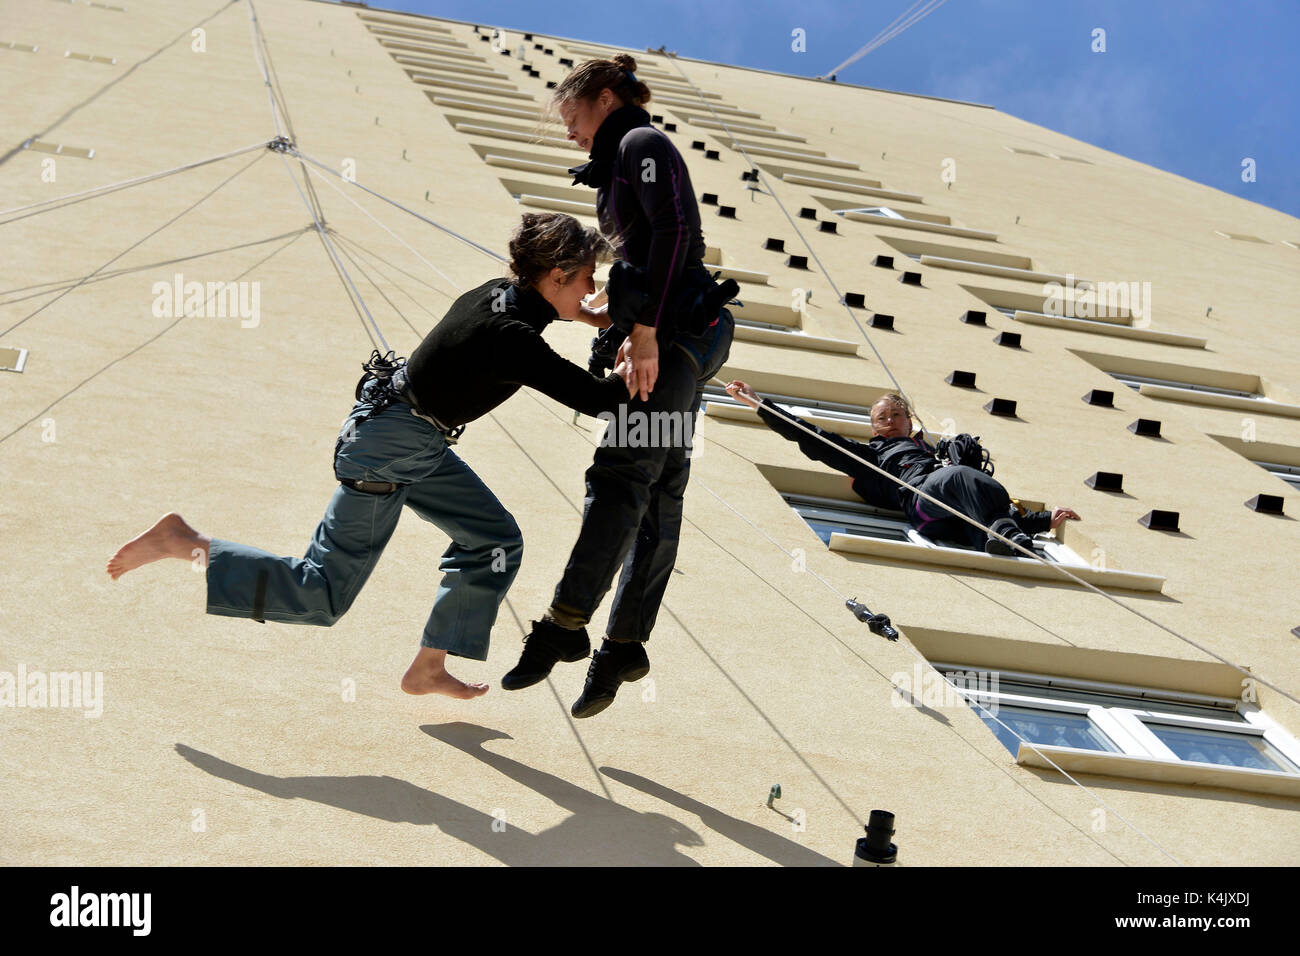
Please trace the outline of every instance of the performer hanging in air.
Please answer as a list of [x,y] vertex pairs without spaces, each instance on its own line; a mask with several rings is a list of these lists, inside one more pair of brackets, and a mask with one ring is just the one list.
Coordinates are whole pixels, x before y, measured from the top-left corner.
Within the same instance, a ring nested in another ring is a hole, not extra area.
[[404,504],[452,537],[438,567],[444,573],[415,658],[400,683],[405,692],[471,698],[486,692],[487,684],[462,682],[445,670],[447,654],[485,661],[496,612],[519,568],[522,551],[521,533],[511,514],[450,447],[465,426],[510,398],[524,384],[570,407],[591,415],[612,411],[629,399],[628,387],[618,372],[601,379],[560,357],[540,335],[553,319],[573,317],[597,326],[606,324],[579,304],[594,290],[593,270],[606,244],[597,232],[560,213],[528,213],[509,243],[512,279],[492,279],[461,296],[405,362],[374,354],[356,391],[357,400],[336,442],[334,468],[339,484],[303,558],[281,557],[249,546],[201,534],[173,511],[118,550],[106,567],[114,581],[130,570],[161,558],[202,559],[206,570],[207,614],[329,627],[346,613],[369,576],[394,531]]
[[705,248],[698,207],[686,165],[670,138],[652,125],[643,105],[651,98],[649,88],[635,77],[635,59],[623,53],[611,59],[581,62],[557,87],[553,101],[568,129],[568,138],[590,154],[590,162],[573,170],[576,182],[595,188],[599,225],[619,253],[609,283],[610,316],[617,326],[599,340],[594,354],[609,356],[625,333],[620,355],[627,355],[636,395],[626,408],[630,420],[643,415],[653,429],[656,416],[676,416],[687,424],[677,444],[636,444],[607,435],[586,475],[586,503],[581,530],[550,606],[528,636],[522,658],[501,682],[506,689],[520,689],[544,680],[556,662],[582,660],[591,646],[585,629],[621,566],[621,574],[602,645],[592,657],[583,693],[570,709],[574,717],[589,717],[609,706],[622,682],[642,679],[650,668],[645,648],[675,562],[690,462],[689,445],[703,384],[717,374],[729,352],[735,322],[723,305],[735,294],[735,282],[716,284],[702,263]]

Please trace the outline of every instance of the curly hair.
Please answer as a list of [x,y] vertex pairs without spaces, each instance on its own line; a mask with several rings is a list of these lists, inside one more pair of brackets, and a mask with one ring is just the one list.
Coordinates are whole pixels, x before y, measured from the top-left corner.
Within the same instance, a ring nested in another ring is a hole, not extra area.
[[517,286],[531,286],[554,268],[561,268],[566,282],[582,268],[608,257],[609,245],[596,229],[584,226],[571,216],[556,212],[524,213],[521,221],[512,234],[508,244],[510,277]]

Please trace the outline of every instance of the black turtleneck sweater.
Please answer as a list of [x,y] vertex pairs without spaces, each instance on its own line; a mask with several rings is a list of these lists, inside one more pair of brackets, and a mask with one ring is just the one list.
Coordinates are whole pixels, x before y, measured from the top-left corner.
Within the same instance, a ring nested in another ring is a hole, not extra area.
[[635,321],[671,332],[676,318],[671,313],[671,292],[686,266],[702,260],[705,250],[699,211],[686,165],[667,135],[650,125],[649,113],[639,107],[630,105],[616,109],[605,118],[594,137],[589,164],[572,169],[575,184],[585,184],[597,189],[597,215],[602,233],[609,239],[622,259],[647,271],[649,300]]
[[521,385],[531,386],[565,405],[590,415],[613,410],[630,398],[622,379],[614,373],[601,380],[559,355],[541,338],[543,329],[559,316],[553,306],[533,287],[519,287],[506,278],[492,280],[461,295],[410,356],[406,367],[410,387],[421,408],[451,428],[481,417],[511,397]]

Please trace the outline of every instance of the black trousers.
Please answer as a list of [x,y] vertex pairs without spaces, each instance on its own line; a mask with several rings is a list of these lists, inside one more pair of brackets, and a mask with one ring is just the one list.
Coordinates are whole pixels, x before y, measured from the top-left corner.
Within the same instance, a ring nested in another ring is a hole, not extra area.
[[[977,469],[963,465],[949,465],[936,469],[916,485],[927,494],[1004,535],[1010,530],[1009,525],[997,526],[994,522],[1007,521],[1020,531],[1007,491],[997,480]],[[930,538],[953,540],[982,551],[989,535],[979,529],[931,503],[909,492],[904,512],[921,533]]]
[[725,308],[716,326],[660,350],[659,376],[647,402],[634,397],[610,424],[586,474],[586,495],[582,526],[553,599],[552,612],[564,625],[581,626],[591,619],[621,566],[621,573],[605,633],[612,639],[647,642],[676,560],[684,496],[688,480],[695,419],[703,386],[723,367],[729,352],[735,322]]

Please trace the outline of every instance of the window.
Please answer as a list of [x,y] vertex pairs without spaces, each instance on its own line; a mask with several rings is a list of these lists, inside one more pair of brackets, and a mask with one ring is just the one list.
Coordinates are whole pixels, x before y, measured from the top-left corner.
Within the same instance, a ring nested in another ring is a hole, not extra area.
[[28,353],[27,349],[11,347],[0,347],[0,370],[18,372],[23,372]]
[[1109,372],[1111,376],[1135,391],[1139,391],[1144,384],[1162,386],[1203,393],[1246,398],[1263,399],[1261,395],[1249,392],[1174,380],[1147,377],[1123,373]]
[[843,215],[850,213],[857,213],[861,214],[885,217],[895,219],[905,219],[906,217],[888,207],[861,207],[835,210],[836,214]]
[[1252,459],[1253,463],[1264,469],[1276,477],[1290,485],[1294,489],[1300,492],[1300,467],[1261,461],[1256,461]]
[[782,494],[783,498],[828,547],[832,533],[863,535],[899,541],[910,541],[909,532],[915,532],[899,512],[891,512],[856,503],[805,495]]
[[972,670],[968,665],[935,664],[938,670],[960,687],[965,687],[971,706],[1013,756],[1020,757],[1021,738],[1040,747],[1109,753],[1151,760],[1279,773],[1300,777],[1300,745],[1253,704],[1211,696],[1005,671],[992,671],[992,679],[976,684],[964,679]]
[[[933,540],[921,534],[900,512],[876,508],[865,503],[783,492],[782,497],[829,548],[832,533],[903,542],[929,549],[954,548],[967,551],[975,550],[962,542]],[[1050,562],[1078,566],[1086,565],[1072,550],[1053,539],[1035,535],[1032,548],[1038,556]],[[1033,560],[1018,554],[1015,559],[1028,562]]]
[[[820,419],[828,419],[865,425],[871,427],[869,407],[841,403],[825,400],[810,399],[767,393],[764,397],[778,404],[783,408],[800,417],[814,416]],[[749,407],[733,399],[720,385],[706,385],[702,391],[702,408],[705,401],[734,406]]]

